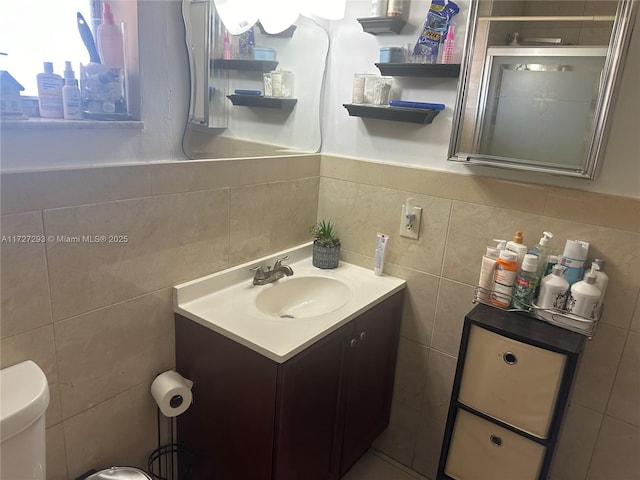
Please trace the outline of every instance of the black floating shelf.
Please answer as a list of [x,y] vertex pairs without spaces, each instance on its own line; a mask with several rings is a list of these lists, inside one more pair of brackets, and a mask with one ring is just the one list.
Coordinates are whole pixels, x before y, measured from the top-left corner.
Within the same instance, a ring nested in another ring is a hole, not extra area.
[[457,78],[460,73],[460,64],[417,63],[376,63],[375,65],[380,71],[382,75],[389,76],[423,77]]
[[290,98],[268,97],[253,95],[227,95],[227,96],[235,106],[261,107],[285,110],[289,110],[293,109],[297,102],[297,99]]
[[350,104],[342,104],[348,111],[350,116],[354,116],[411,123],[422,124],[430,124],[440,111],[436,110],[412,108],[394,107],[383,105],[376,106],[372,105]]
[[276,61],[248,60],[234,59],[213,59],[213,67],[226,70],[240,70],[247,71],[268,72],[274,70],[279,63]]
[[406,21],[399,16],[385,17],[377,17],[357,18],[357,21],[361,24],[363,31],[373,35],[388,34],[399,34],[406,23]]

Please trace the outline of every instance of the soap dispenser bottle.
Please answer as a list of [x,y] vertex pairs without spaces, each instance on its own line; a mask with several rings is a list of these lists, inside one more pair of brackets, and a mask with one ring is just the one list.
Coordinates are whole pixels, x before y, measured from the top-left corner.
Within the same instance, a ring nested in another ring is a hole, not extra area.
[[567,311],[573,314],[590,319],[597,319],[599,303],[601,295],[601,290],[596,284],[596,277],[595,270],[597,266],[593,265],[590,272],[585,274],[583,280],[577,282],[572,285],[569,297],[567,301]]
[[600,304],[603,303],[607,288],[608,284],[608,275],[604,271],[605,266],[606,262],[604,259],[594,259],[592,263],[598,265],[595,272],[596,276],[596,285],[601,289],[601,293]]
[[527,252],[527,246],[523,244],[523,231],[516,231],[514,237],[512,241],[507,242],[506,246],[506,250],[513,252],[517,255],[517,260],[518,266],[521,266],[524,256]]
[[550,232],[543,232],[543,236],[540,238],[539,243],[529,250],[527,254],[532,254],[538,257],[538,265],[536,273],[540,279],[544,274],[547,267],[549,256],[551,252],[550,242],[554,235]]
[[552,269],[552,273],[544,277],[541,281],[540,291],[536,306],[543,309],[563,309],[565,305],[568,291],[570,286],[567,280],[564,278],[563,273],[564,268],[561,265],[555,264]]

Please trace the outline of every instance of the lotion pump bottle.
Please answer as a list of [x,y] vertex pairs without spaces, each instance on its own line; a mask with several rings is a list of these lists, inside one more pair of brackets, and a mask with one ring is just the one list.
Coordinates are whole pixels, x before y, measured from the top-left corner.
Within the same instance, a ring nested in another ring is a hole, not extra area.
[[550,232],[543,232],[543,236],[540,238],[539,243],[529,250],[529,254],[537,255],[538,259],[538,265],[536,273],[541,279],[544,274],[547,267],[549,256],[551,252],[550,242],[554,235]]
[[576,315],[586,318],[594,320],[598,318],[598,312],[599,302],[601,295],[601,290],[596,284],[595,268],[598,266],[593,265],[590,272],[585,274],[583,280],[577,282],[572,285],[569,297],[567,301],[567,311]]
[[596,279],[596,285],[601,289],[601,293],[600,304],[603,303],[607,288],[608,284],[608,275],[604,271],[605,265],[606,263],[604,259],[594,259],[592,263],[598,266],[595,271]]
[[119,26],[114,23],[114,16],[111,10],[111,4],[105,0],[103,12],[103,23],[97,27],[97,39],[99,54],[103,65],[108,69],[124,69],[124,63],[123,40],[122,32]]
[[517,262],[518,266],[521,266],[524,256],[527,252],[527,246],[523,244],[523,240],[522,231],[516,231],[514,237],[512,241],[507,242],[506,246],[506,250],[513,252],[517,255]]
[[569,284],[563,276],[563,267],[556,264],[552,269],[552,273],[544,277],[541,281],[540,293],[537,302],[537,307],[544,309],[563,309],[565,305],[568,291],[569,291]]

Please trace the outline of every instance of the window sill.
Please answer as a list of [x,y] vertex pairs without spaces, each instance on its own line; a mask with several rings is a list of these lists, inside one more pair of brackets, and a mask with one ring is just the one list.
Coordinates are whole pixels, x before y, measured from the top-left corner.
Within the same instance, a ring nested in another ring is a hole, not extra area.
[[144,122],[137,120],[128,120],[124,121],[118,120],[114,121],[84,120],[71,120],[40,118],[28,118],[23,120],[13,119],[0,119],[0,129],[5,130],[32,131],[35,130],[75,130],[80,129],[103,130],[142,130],[144,127]]

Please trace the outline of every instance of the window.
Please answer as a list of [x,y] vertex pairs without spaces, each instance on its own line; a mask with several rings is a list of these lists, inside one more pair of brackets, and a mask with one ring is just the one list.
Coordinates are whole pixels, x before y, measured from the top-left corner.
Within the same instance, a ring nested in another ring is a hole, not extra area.
[[79,64],[89,62],[88,52],[84,45],[77,26],[77,13],[80,12],[95,33],[95,25],[100,23],[101,1],[87,0],[5,0],[0,3],[0,52],[7,54],[0,56],[0,69],[8,71],[25,89],[23,95],[37,95],[36,75],[43,71],[43,62],[48,61],[53,62],[55,74],[63,75],[65,61],[71,61],[76,78],[79,78]]
[[[64,76],[65,61],[70,61],[76,79],[80,81],[82,90],[81,64],[86,65],[90,63],[90,55],[78,28],[78,12],[82,15],[89,27],[97,47],[96,30],[101,23],[104,0],[0,0],[0,53],[0,69],[8,71],[25,89],[22,96],[37,96],[37,74],[44,71],[43,62],[52,62],[56,74]],[[138,62],[138,7],[137,0],[109,0],[116,24],[124,24],[124,49],[127,87],[123,89],[127,96],[124,104],[129,113],[122,113],[119,108],[111,118],[100,118],[104,120],[137,120],[141,119],[140,104],[140,82]],[[94,118],[85,112],[85,119]]]

